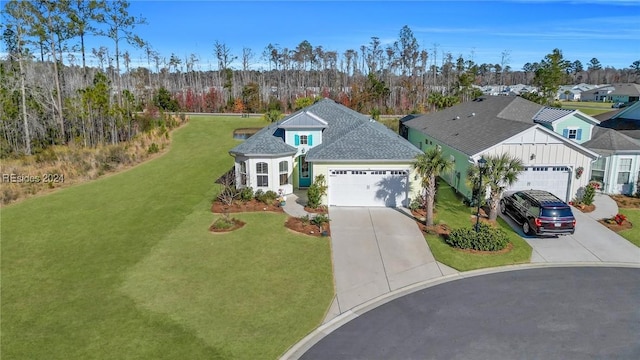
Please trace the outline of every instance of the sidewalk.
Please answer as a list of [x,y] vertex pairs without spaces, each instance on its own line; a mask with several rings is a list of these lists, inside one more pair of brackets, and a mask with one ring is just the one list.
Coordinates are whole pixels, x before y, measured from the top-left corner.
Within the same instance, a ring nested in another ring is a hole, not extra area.
[[286,213],[293,217],[299,217],[308,216],[312,218],[316,215],[305,211],[304,207],[307,203],[306,192],[302,191],[294,191],[293,194],[286,195],[286,202],[283,209]]
[[597,220],[614,217],[618,212],[618,207],[616,202],[607,195],[603,194],[597,193],[594,199],[595,210],[590,213],[586,213],[591,219]]

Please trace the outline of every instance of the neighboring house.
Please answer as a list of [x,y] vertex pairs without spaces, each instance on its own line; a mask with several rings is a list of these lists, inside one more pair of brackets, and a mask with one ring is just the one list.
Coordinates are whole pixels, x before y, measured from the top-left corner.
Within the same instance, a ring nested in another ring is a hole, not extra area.
[[400,136],[369,117],[356,112],[329,99],[325,99],[292,114],[280,121],[266,127],[229,151],[235,160],[236,187],[250,187],[257,190],[291,193],[295,190],[309,187],[317,175],[325,175],[328,187],[327,195],[323,203],[332,206],[409,206],[410,201],[421,191],[419,182],[411,166],[415,158],[421,151]]
[[597,88],[581,92],[581,101],[596,101],[603,102],[608,100],[608,95],[616,89],[610,85],[606,85]]
[[[575,117],[582,117],[581,113],[571,112],[557,114],[555,121],[534,123],[534,117],[553,113],[549,109],[519,97],[497,96],[498,97],[485,96],[437,112],[403,120],[401,128],[410,142],[423,150],[433,147],[438,147],[455,163],[453,172],[443,175],[444,179],[469,200],[473,194],[466,181],[467,169],[483,156],[507,153],[522,160],[525,170],[519,175],[517,183],[512,186],[511,190],[534,189],[541,189],[549,191],[567,201],[573,198],[588,184],[591,165],[592,161],[598,158],[598,154],[552,130],[555,126],[559,129],[568,128]],[[583,170],[584,176],[576,174],[579,168]]]
[[602,155],[599,159],[592,164],[591,175],[590,179],[598,181],[602,183],[602,192],[610,194],[633,194],[636,190],[637,182],[640,175],[640,140],[634,139],[615,130],[601,127],[595,127],[592,139],[583,145]]
[[566,101],[580,101],[581,97],[582,90],[576,89],[571,85],[564,85],[566,86],[561,86],[556,94],[556,98],[557,100]]
[[620,83],[618,84],[612,84],[614,90],[608,94],[608,100],[615,103],[621,102],[622,103],[636,102],[636,101],[640,100],[640,84],[630,83]]
[[600,121],[579,111],[579,110],[544,107],[531,119],[536,123],[540,124],[564,137],[575,141],[581,144],[591,139],[593,128],[598,125]]
[[518,84],[514,85],[507,86],[501,94],[506,95],[504,94],[513,95],[519,95],[525,93],[536,93],[538,89],[536,87],[522,84]]
[[603,192],[613,194],[632,194],[638,191],[637,182],[640,175],[640,101],[628,107],[611,113],[608,119],[601,122],[600,127],[596,129],[592,140],[584,144],[602,155],[598,161],[593,164],[591,178],[603,182]]

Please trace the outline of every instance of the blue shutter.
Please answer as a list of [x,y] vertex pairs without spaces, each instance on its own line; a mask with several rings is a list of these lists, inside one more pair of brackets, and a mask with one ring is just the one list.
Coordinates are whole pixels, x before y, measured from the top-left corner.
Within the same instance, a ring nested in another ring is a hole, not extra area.
[[300,139],[299,135],[295,135],[294,137],[295,141],[295,145],[297,146],[300,145]]
[[566,129],[563,129],[563,131],[562,136],[566,138],[568,138],[568,129],[564,128]]
[[581,140],[581,137],[582,129],[577,129],[576,141],[577,140]]
[[312,135],[308,135],[308,145],[311,146],[313,145],[312,139]]

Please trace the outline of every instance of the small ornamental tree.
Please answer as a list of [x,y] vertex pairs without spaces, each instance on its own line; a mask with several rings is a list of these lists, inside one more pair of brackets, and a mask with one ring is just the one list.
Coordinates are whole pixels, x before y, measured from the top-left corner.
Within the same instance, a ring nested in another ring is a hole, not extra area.
[[322,201],[322,197],[326,195],[328,187],[327,188],[326,181],[324,175],[321,174],[316,176],[312,185],[308,188],[307,193],[307,199],[308,197],[307,206],[314,209],[319,207]]
[[588,184],[584,189],[584,193],[582,197],[582,203],[585,205],[592,205],[595,195],[595,188],[592,184]]

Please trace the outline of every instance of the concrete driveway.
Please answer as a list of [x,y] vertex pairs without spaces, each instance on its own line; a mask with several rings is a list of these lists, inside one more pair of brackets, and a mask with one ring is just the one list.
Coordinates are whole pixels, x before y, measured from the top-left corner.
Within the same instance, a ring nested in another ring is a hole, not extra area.
[[640,264],[640,249],[619,235],[599,223],[594,219],[578,210],[572,209],[576,220],[576,229],[575,234],[555,237],[537,237],[525,236],[520,226],[508,216],[502,216],[533,248],[531,263],[556,263],[579,262],[603,262]]
[[421,232],[413,219],[400,209],[385,208],[331,207],[328,212],[331,219],[331,230],[332,254],[337,297],[326,319],[330,319],[365,302],[408,285],[456,272],[452,269],[436,262]]

